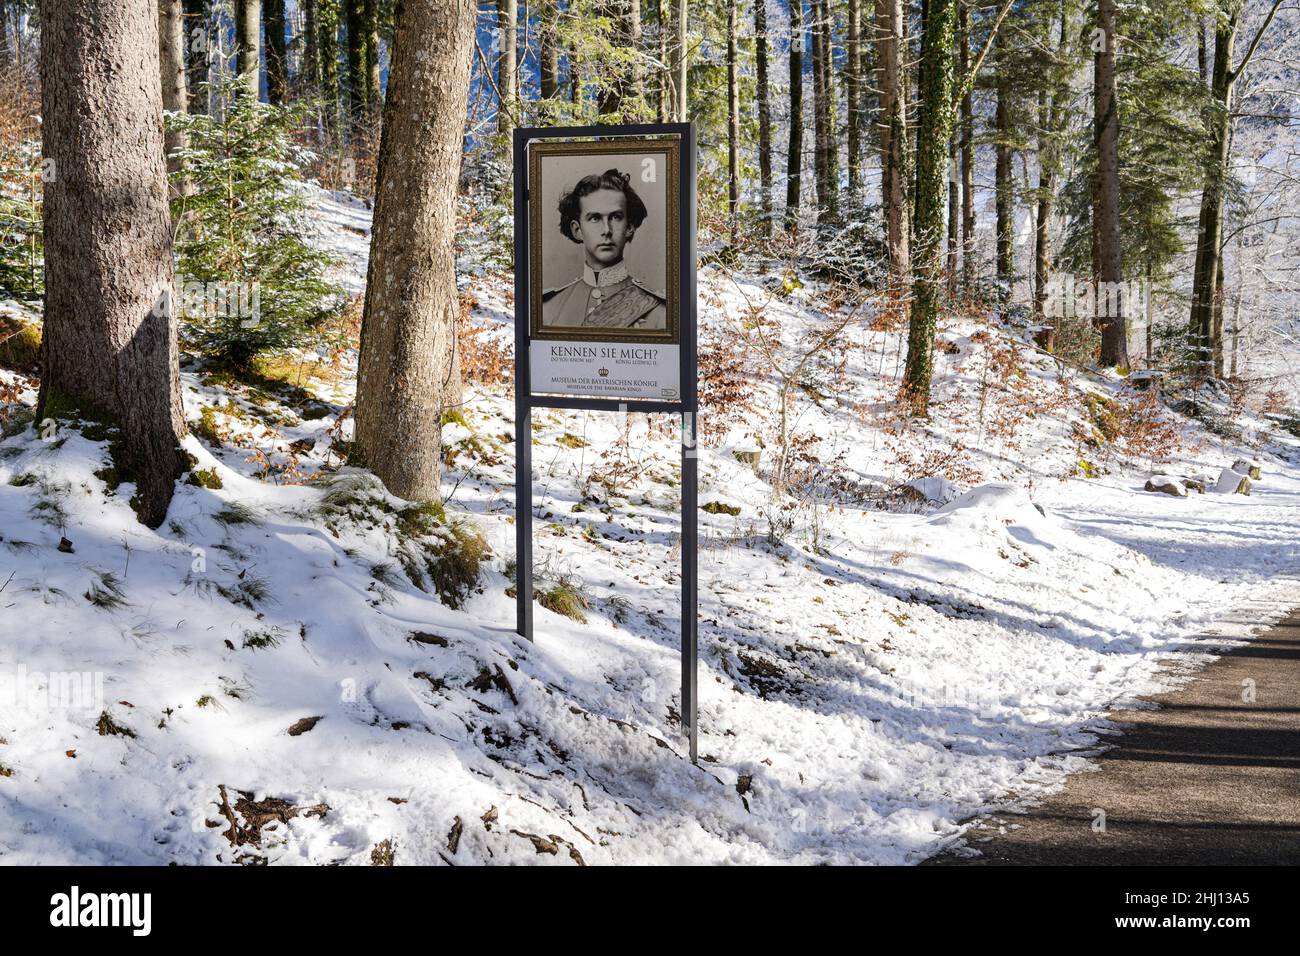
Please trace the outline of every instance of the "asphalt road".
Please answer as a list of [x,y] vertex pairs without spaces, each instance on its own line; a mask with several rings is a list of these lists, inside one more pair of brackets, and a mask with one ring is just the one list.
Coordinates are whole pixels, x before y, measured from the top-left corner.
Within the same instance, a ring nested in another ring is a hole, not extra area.
[[[1159,709],[1115,711],[1110,718],[1127,728],[1095,762],[1096,770],[1071,775],[1064,789],[1024,815],[1004,811],[980,822],[966,833],[966,846],[980,852],[973,856],[958,848],[925,862],[929,865],[1037,865],[1300,864],[1300,612],[1205,667],[1183,688],[1152,698]],[[1104,812],[1104,830],[1097,828],[1098,811]],[[1253,681],[1254,701],[1244,700],[1250,686]]]

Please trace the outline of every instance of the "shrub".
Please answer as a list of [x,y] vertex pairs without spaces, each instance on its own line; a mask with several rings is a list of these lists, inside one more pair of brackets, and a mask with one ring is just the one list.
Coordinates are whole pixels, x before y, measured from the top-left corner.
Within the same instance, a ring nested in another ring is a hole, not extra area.
[[178,259],[177,280],[184,337],[189,345],[236,369],[248,369],[256,355],[279,353],[302,343],[337,307],[338,288],[323,278],[331,257],[311,246],[305,199],[298,181],[311,154],[294,143],[291,132],[306,118],[307,103],[284,108],[262,104],[250,97],[236,95],[237,81],[232,75],[215,86],[222,105],[215,116],[200,114],[168,114],[168,126],[188,137],[188,146],[179,152],[181,163],[174,176],[178,194],[172,212],[182,222],[176,245]]

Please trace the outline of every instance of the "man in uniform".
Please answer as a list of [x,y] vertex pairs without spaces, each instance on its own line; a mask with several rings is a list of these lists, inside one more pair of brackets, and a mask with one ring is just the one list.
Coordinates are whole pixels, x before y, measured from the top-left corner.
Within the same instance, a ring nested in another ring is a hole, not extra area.
[[583,276],[561,287],[543,292],[542,321],[543,328],[615,328],[656,331],[667,328],[666,299],[662,291],[651,290],[629,274],[623,259],[624,249],[648,214],[645,205],[629,183],[629,176],[615,169],[587,176],[559,200],[560,230],[568,240],[584,245]]

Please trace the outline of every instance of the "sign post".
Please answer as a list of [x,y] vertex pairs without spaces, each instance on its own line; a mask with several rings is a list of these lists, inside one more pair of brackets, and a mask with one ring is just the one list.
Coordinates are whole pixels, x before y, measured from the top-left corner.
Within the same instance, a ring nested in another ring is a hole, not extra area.
[[515,280],[516,601],[518,634],[533,641],[532,480],[531,411],[538,408],[677,413],[681,423],[681,722],[692,762],[698,759],[697,643],[698,569],[696,279],[695,244],[696,141],[693,123],[517,129],[513,141]]

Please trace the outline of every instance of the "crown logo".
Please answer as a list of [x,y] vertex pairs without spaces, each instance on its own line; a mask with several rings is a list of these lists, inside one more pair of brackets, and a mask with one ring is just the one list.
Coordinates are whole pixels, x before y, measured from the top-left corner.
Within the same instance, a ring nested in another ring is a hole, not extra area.
[[607,377],[609,374],[609,370],[606,368],[600,368],[598,371],[598,375],[601,377]]

